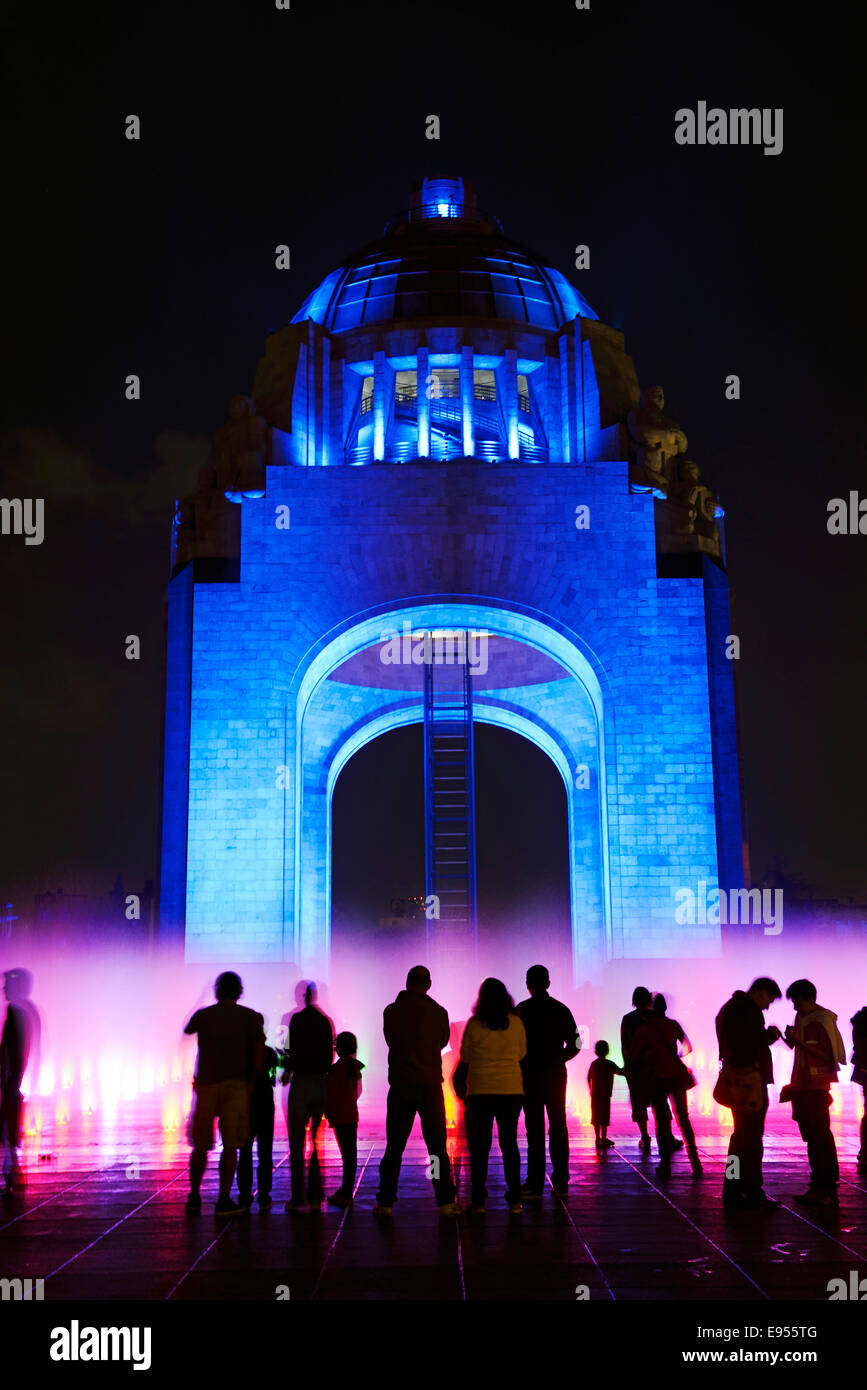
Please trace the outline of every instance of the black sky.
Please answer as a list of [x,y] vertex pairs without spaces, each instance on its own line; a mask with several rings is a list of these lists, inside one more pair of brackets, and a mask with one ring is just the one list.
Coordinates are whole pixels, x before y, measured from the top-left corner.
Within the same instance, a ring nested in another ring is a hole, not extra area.
[[[775,4],[607,4],[579,13],[568,0],[529,6],[294,3],[288,12],[267,5],[77,7],[5,3],[2,105],[5,220],[1,496],[46,498],[46,539],[38,548],[1,536],[3,900],[60,885],[106,891],[118,870],[131,882],[155,874],[160,726],[161,632],[172,498],[189,489],[232,394],[249,390],[267,333],[287,322],[309,290],[354,247],[376,237],[420,175],[454,171],[468,178],[508,232],[574,277],[601,319],[622,329],[643,385],[660,381],[696,459],[726,505],[728,561],[736,602],[745,773],[754,868],[760,875],[777,857],[823,893],[865,898],[865,537],[826,534],[827,500],[867,486],[863,408],[863,83],[846,67],[858,44],[845,13]],[[784,108],[784,152],[775,158],[753,148],[681,148],[674,143],[674,112],[697,103]],[[572,247],[589,243],[592,270],[572,273]],[[141,375],[143,400],[124,401],[124,377]],[[142,661],[124,660],[126,634],[142,636]],[[127,114],[141,115],[142,142],[123,139]],[[292,246],[292,271],[274,269],[274,246]],[[724,378],[740,375],[742,400],[725,401]],[[442,140],[425,140],[427,114],[440,115]]]

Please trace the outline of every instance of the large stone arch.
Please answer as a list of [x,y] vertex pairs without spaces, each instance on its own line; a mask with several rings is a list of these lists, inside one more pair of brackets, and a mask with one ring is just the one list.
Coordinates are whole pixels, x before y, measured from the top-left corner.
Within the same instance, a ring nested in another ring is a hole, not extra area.
[[[321,641],[296,670],[291,689],[295,702],[295,764],[293,780],[293,955],[304,967],[327,970],[330,946],[331,880],[331,802],[339,771],[359,748],[381,734],[424,718],[420,698],[406,692],[352,691],[346,700],[339,699],[327,678],[346,660],[378,642],[386,632],[408,620],[415,631],[426,627],[471,628],[514,639],[556,660],[571,679],[480,695],[474,700],[474,719],[509,729],[531,740],[554,761],[564,782],[567,798],[574,976],[576,985],[599,976],[603,963],[613,955],[614,930],[611,861],[613,789],[610,785],[614,734],[613,709],[605,675],[595,655],[574,635],[528,611],[458,599],[433,599],[367,612]],[[591,787],[576,788],[575,767],[580,762],[590,766]]]

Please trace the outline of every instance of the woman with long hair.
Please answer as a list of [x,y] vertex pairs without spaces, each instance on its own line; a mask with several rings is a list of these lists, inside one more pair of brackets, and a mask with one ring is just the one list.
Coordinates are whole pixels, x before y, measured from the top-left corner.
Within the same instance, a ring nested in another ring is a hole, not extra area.
[[507,1187],[506,1199],[510,1212],[520,1212],[520,1160],[517,1138],[517,1127],[523,1101],[523,1086],[520,1062],[526,1054],[526,1034],[513,1000],[502,981],[489,977],[484,980],[461,1042],[460,1059],[468,1067],[466,1084],[471,1156],[472,1197],[470,1212],[484,1212],[489,1158],[495,1120]]

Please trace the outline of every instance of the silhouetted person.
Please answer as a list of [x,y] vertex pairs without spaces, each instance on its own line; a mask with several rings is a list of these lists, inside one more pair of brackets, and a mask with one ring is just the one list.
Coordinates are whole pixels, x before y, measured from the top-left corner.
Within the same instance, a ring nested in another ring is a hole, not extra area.
[[851,1079],[853,1083],[862,1087],[864,1107],[860,1125],[860,1150],[856,1160],[861,1171],[867,1171],[867,1006],[857,1012],[851,1019],[853,1042],[853,1051],[851,1059],[853,1066]]
[[386,1147],[379,1171],[379,1186],[374,1213],[377,1217],[391,1215],[397,1192],[402,1157],[417,1114],[427,1149],[435,1198],[441,1213],[448,1216],[460,1214],[461,1209],[456,1200],[447,1148],[446,1121],[442,1082],[442,1051],[449,1041],[449,1019],[445,1009],[427,995],[431,985],[430,973],[425,966],[415,966],[407,974],[406,987],[384,1011],[383,1032],[388,1048],[388,1091],[386,1125]]
[[816,987],[808,979],[798,979],[791,984],[785,994],[795,1008],[796,1022],[785,1029],[784,1037],[787,1045],[794,1049],[793,1069],[790,1083],[780,1094],[781,1101],[791,1099],[794,1119],[807,1146],[811,1177],[808,1190],[794,1198],[799,1204],[813,1206],[836,1206],[838,1202],[839,1163],[830,1121],[831,1094],[830,1085],[837,1080],[839,1065],[846,1061],[845,1046],[837,1026],[835,1013],[818,1005]]
[[648,1072],[646,1062],[640,1063],[633,1059],[632,1054],[636,1033],[649,1020],[652,997],[650,991],[644,987],[635,987],[632,997],[633,1010],[622,1017],[620,1033],[621,1050],[630,1098],[632,1118],[638,1125],[640,1132],[640,1145],[643,1152],[650,1153],[651,1143],[648,1127],[648,1108],[650,1101]]
[[275,1112],[274,1090],[278,1057],[275,1049],[265,1046],[263,1064],[250,1096],[250,1113],[249,1142],[239,1151],[237,1181],[240,1207],[250,1208],[253,1201],[253,1148],[255,1142],[257,1154],[257,1198],[260,1211],[272,1207],[273,1147]]
[[472,1189],[471,1212],[484,1213],[487,1194],[486,1186],[494,1120],[497,1125],[498,1141],[503,1160],[507,1202],[510,1212],[517,1213],[523,1210],[520,1198],[520,1158],[517,1136],[518,1122],[523,1102],[523,1081],[520,1063],[528,1051],[525,1029],[505,985],[497,979],[489,978],[482,982],[477,1000],[461,1041],[460,1058],[467,1066],[466,1088],[469,1122]]
[[763,1013],[782,993],[777,983],[768,977],[758,977],[747,992],[737,990],[719,1012],[715,1024],[721,1061],[733,1067],[757,1071],[760,1090],[760,1108],[751,1111],[740,1106],[732,1107],[733,1129],[728,1148],[729,1159],[738,1159],[733,1173],[727,1163],[722,1193],[724,1206],[771,1210],[781,1204],[764,1193],[762,1169],[764,1125],[768,1107],[767,1087],[774,1082],[770,1045],[783,1035],[775,1025],[766,1027]]
[[663,995],[657,994],[653,1000],[650,1017],[637,1031],[633,1045],[633,1056],[647,1061],[651,1103],[654,1113],[660,1161],[656,1172],[663,1178],[670,1176],[670,1162],[675,1146],[671,1123],[670,1102],[674,1106],[681,1132],[686,1143],[693,1174],[700,1175],[702,1170],[688,1109],[687,1092],[695,1080],[681,1059],[681,1052],[690,1053],[691,1045],[680,1023],[667,1017],[667,1005]]
[[588,1068],[587,1078],[591,1096],[591,1120],[594,1130],[597,1151],[613,1147],[614,1141],[607,1138],[607,1129],[610,1124],[610,1105],[615,1075],[625,1075],[624,1069],[609,1059],[609,1045],[607,1041],[601,1040],[594,1045],[595,1058]]
[[4,986],[7,1008],[0,1043],[0,1143],[3,1147],[3,1174],[7,1192],[24,1185],[18,1156],[21,1134],[24,1104],[21,1088],[23,1077],[32,1055],[38,1057],[40,1030],[39,1013],[30,998],[34,979],[27,969],[17,968],[5,972]]
[[353,1205],[357,1167],[358,1099],[361,1093],[364,1064],[357,1059],[358,1041],[353,1033],[345,1031],[337,1035],[335,1046],[338,1060],[330,1068],[326,1082],[326,1117],[333,1129],[342,1158],[342,1179],[339,1187],[328,1200],[330,1204],[343,1208]]
[[[291,1016],[288,1031],[286,1065],[282,1080],[284,1085],[291,1074],[288,1103],[288,1116],[291,1180],[291,1198],[285,1205],[286,1210],[297,1212],[320,1208],[324,1196],[318,1145],[318,1134],[324,1115],[326,1096],[326,1080],[334,1057],[334,1030],[331,1021],[316,1005],[316,988],[313,982],[302,983],[304,1006]],[[305,1202],[305,1147],[308,1122],[310,1127],[312,1151],[308,1170]]]
[[249,1099],[263,1066],[265,1054],[264,1018],[261,1014],[238,1004],[243,988],[241,980],[235,972],[223,972],[215,982],[216,1004],[195,1012],[184,1029],[184,1033],[197,1036],[198,1052],[194,1082],[194,1109],[190,1123],[192,1150],[190,1161],[190,1191],[185,1208],[192,1213],[201,1210],[200,1185],[214,1140],[214,1120],[218,1119],[223,1146],[219,1162],[219,1193],[215,1215],[228,1215],[246,1210],[230,1199],[238,1152],[249,1142]]
[[550,977],[544,965],[534,965],[527,970],[526,983],[530,997],[518,1005],[518,1012],[527,1034],[527,1052],[522,1065],[524,1088],[524,1110],[527,1139],[527,1181],[521,1193],[529,1201],[541,1200],[545,1179],[545,1116],[547,1112],[553,1190],[563,1198],[568,1194],[569,1172],[569,1140],[566,1113],[567,1062],[577,1055],[581,1045],[573,1015],[567,1006],[549,996]]

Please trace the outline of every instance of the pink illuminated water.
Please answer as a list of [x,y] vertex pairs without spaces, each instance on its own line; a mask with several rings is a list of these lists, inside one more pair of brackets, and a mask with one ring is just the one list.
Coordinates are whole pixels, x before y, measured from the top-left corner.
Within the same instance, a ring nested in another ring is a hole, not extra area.
[[[69,1122],[91,1114],[103,1124],[136,1111],[159,1114],[165,1135],[182,1135],[189,1104],[196,1043],[181,1032],[192,1011],[213,1001],[213,980],[221,967],[180,965],[167,955],[141,953],[20,951],[12,957],[10,944],[4,942],[0,970],[25,965],[34,975],[33,999],[42,1017],[41,1050],[31,1061],[24,1087],[28,1100],[24,1125],[33,1140],[49,1128],[58,1136]],[[608,1039],[613,1060],[620,1062],[619,1023],[636,984],[666,993],[669,1016],[680,1020],[694,1047],[688,1061],[699,1083],[690,1094],[691,1109],[724,1129],[730,1124],[730,1112],[718,1108],[710,1096],[717,1070],[713,1016],[735,988],[746,988],[757,974],[771,974],[784,991],[792,980],[806,974],[817,985],[820,1003],[836,1012],[847,1053],[851,1053],[850,1017],[867,1002],[865,948],[816,931],[812,937],[760,939],[733,954],[701,961],[672,959],[611,963],[604,984],[573,988],[570,960],[541,955],[552,976],[552,993],[571,1007],[584,1039],[582,1054],[569,1066],[568,1110],[579,1122],[590,1123],[586,1073],[596,1038]],[[370,948],[336,945],[328,980],[319,981],[319,1003],[339,1030],[348,1029],[359,1037],[359,1056],[366,1064],[362,1105],[366,1120],[380,1118],[385,1108],[386,1049],[381,1033],[382,1008],[397,995],[416,957],[380,934]],[[445,967],[434,972],[433,992],[456,1024],[468,1018],[480,980],[488,973],[502,978],[516,999],[524,997],[525,968],[537,961],[529,927],[526,946],[511,942],[481,958],[476,978],[462,978]],[[281,1024],[294,1008],[299,973],[292,964],[247,966],[237,964],[246,988],[241,1002],[264,1013],[269,1043],[282,1042]],[[847,1063],[833,1092],[835,1119],[853,1123],[862,1113],[862,1091],[850,1083]],[[773,1049],[777,1088],[789,1080],[792,1054],[779,1042]],[[784,998],[771,1007],[766,1018],[782,1027],[793,1019],[792,1008]],[[453,1026],[452,1053],[444,1056],[444,1073],[448,1079],[456,1063],[461,1028]],[[614,1101],[625,1099],[625,1083],[617,1080]],[[448,1113],[456,1115],[457,1105],[447,1087]]]

